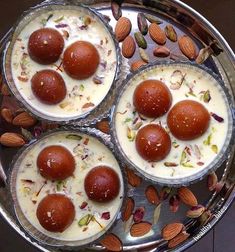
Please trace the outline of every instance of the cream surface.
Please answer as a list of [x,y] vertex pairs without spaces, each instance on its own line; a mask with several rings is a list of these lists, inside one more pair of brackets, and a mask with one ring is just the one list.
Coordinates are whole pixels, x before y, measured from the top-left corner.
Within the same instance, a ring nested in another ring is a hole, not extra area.
[[[136,76],[129,82],[130,84],[123,94],[117,106],[115,117],[115,122],[117,138],[120,145],[127,158],[141,170],[150,177],[156,177],[169,179],[174,178],[183,178],[200,172],[214,160],[222,148],[226,139],[228,128],[228,105],[223,95],[223,90],[214,78],[206,72],[195,67],[184,65],[177,66],[171,65],[161,67],[157,67],[142,74]],[[169,88],[173,96],[172,106],[176,103],[182,100],[189,99],[197,101],[201,103],[207,108],[210,113],[214,113],[223,118],[223,122],[219,122],[211,116],[210,126],[205,134],[195,140],[189,141],[181,141],[177,139],[170,133],[166,122],[167,114],[157,119],[141,118],[135,111],[132,100],[134,91],[137,85],[143,81],[143,80],[154,79],[163,81]],[[161,124],[169,133],[172,141],[172,147],[170,153],[164,160],[157,162],[148,162],[141,158],[137,152],[135,146],[135,136],[140,128],[149,123]]]
[[[90,111],[100,104],[108,92],[111,86],[115,76],[117,66],[116,61],[117,56],[114,43],[110,34],[104,25],[94,16],[84,10],[84,12],[77,10],[55,10],[41,15],[28,24],[21,32],[14,46],[12,54],[11,64],[13,79],[18,90],[29,106],[42,113],[48,116],[66,119],[80,116]],[[64,50],[75,41],[82,40],[88,41],[96,47],[100,55],[100,64],[95,74],[90,78],[83,80],[76,80],[68,76],[63,69],[61,64],[62,54],[60,59],[55,64],[47,65],[41,65],[33,61],[28,55],[27,46],[29,37],[34,31],[44,27],[48,27],[56,29],[63,35],[65,43]],[[63,77],[66,84],[67,94],[64,100],[60,103],[56,105],[47,105],[40,102],[33,94],[31,88],[31,78],[36,72],[45,69],[52,69],[57,71]]]
[[[87,135],[79,134],[57,133],[44,140],[40,141],[29,151],[21,162],[17,176],[16,189],[18,201],[23,213],[33,226],[45,234],[56,239],[73,241],[86,239],[102,233],[112,224],[120,210],[124,189],[121,171],[119,166],[111,151],[96,139]],[[51,193],[61,193],[70,197],[75,207],[76,214],[75,219],[70,227],[61,233],[55,233],[46,231],[40,224],[36,216],[36,210],[38,205],[42,198]],[[70,150],[74,157],[76,162],[76,168],[73,176],[61,182],[58,181],[52,182],[42,177],[39,172],[36,164],[37,156],[42,149],[51,145],[61,145]],[[113,201],[106,203],[96,203],[88,199],[84,189],[84,179],[88,172],[94,167],[100,165],[106,165],[114,169],[119,176],[121,185],[119,194]],[[95,220],[90,221],[88,225],[79,226],[79,220],[88,214],[94,216]],[[102,214],[106,215],[110,214],[110,219],[104,218]],[[86,207],[82,209],[83,202],[87,203]]]

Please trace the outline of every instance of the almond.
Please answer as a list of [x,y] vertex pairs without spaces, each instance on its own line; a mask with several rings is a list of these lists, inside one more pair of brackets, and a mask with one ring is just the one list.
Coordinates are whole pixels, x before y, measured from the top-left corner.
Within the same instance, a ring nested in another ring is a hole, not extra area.
[[10,147],[20,147],[24,145],[26,143],[24,139],[20,134],[12,133],[3,133],[5,134],[1,135],[0,139],[0,143],[5,146]]
[[117,21],[115,29],[115,33],[116,37],[119,42],[124,40],[129,34],[131,30],[132,26],[132,25],[129,19],[125,17],[122,17]]
[[140,68],[145,65],[147,65],[147,63],[142,60],[136,60],[138,61],[134,61],[131,65],[131,71],[135,72],[136,71]]
[[125,58],[131,58],[134,54],[136,49],[136,45],[134,40],[132,36],[127,36],[124,40],[122,44],[122,53]]
[[141,182],[142,182],[142,178],[135,174],[134,171],[126,167],[125,171],[126,171],[127,178],[128,182],[131,186],[136,187],[140,186]]
[[150,223],[146,222],[142,222],[134,224],[133,224],[130,230],[130,235],[133,237],[139,237],[143,236],[148,233],[151,229],[152,225]]
[[162,230],[162,236],[164,240],[170,240],[177,236],[182,230],[184,226],[182,223],[173,223],[166,225]]
[[107,250],[112,251],[121,251],[122,249],[122,243],[119,238],[115,235],[111,233],[107,235],[100,241],[100,244],[106,248]]
[[9,123],[11,123],[13,119],[13,114],[11,110],[7,108],[3,108],[1,111],[1,115],[4,120]]
[[123,212],[122,213],[122,219],[123,221],[127,221],[130,217],[131,216],[135,206],[135,202],[134,201],[132,198],[128,198],[126,202],[126,204]]
[[110,130],[110,128],[108,120],[103,120],[101,121],[96,124],[96,126],[97,128],[104,133],[109,134]]
[[6,84],[2,84],[1,91],[2,95],[6,96],[10,96],[10,92],[7,85]]
[[181,201],[185,204],[191,206],[197,206],[198,204],[198,202],[195,196],[190,189],[189,189],[185,187],[182,187],[178,189],[178,196],[179,196]]
[[190,235],[184,231],[184,232],[179,233],[178,235],[171,240],[170,240],[168,244],[168,248],[173,248],[177,246],[181,243],[185,241]]
[[33,126],[36,122],[36,119],[30,115],[26,112],[23,112],[21,113],[14,118],[12,122],[14,124],[12,125],[20,126],[25,128]]
[[184,36],[180,37],[178,41],[179,47],[183,54],[191,60],[192,60],[196,59],[197,55],[196,46],[192,39],[186,35],[182,35]]
[[160,199],[156,188],[153,186],[151,185],[147,187],[145,191],[145,194],[148,201],[152,204],[156,205],[160,203]]
[[163,46],[159,46],[161,47],[156,47],[153,52],[154,56],[159,57],[163,57],[161,58],[165,57],[168,57],[170,55],[170,51],[167,47]]
[[153,40],[157,43],[162,45],[166,43],[166,37],[165,33],[157,23],[152,23],[149,27],[149,32],[150,36],[152,39]]

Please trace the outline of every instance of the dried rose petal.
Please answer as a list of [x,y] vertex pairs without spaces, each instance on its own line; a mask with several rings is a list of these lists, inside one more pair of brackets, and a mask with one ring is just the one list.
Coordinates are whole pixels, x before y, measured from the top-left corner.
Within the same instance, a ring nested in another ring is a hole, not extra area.
[[85,207],[89,204],[88,203],[84,201],[81,205],[80,208],[81,209],[87,208]]
[[133,219],[135,223],[138,223],[142,221],[145,213],[145,209],[144,207],[140,207],[136,209],[133,216]]
[[213,118],[217,121],[221,123],[222,122],[224,122],[224,119],[216,114],[212,112],[210,113]]
[[68,27],[68,24],[62,24],[62,23],[54,26],[57,28],[63,28]]
[[110,219],[110,212],[104,212],[103,214],[102,212],[101,219],[108,220]]
[[38,126],[35,126],[33,131],[33,135],[37,138],[43,133],[43,131],[42,127]]
[[179,196],[177,194],[172,196],[171,197],[169,200],[170,212],[171,210],[174,214],[175,213],[177,212],[179,208],[180,200]]
[[164,166],[169,167],[174,167],[178,166],[178,164],[173,162],[164,162]]
[[204,162],[197,162],[198,167],[199,166],[203,166],[204,164]]

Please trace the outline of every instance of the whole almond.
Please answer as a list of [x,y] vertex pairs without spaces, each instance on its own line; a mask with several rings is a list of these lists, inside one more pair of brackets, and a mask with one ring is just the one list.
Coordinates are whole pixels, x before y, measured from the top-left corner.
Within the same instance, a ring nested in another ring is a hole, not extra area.
[[14,124],[12,125],[20,126],[25,128],[33,126],[36,122],[36,119],[26,112],[23,112],[21,113],[14,118],[12,122]]
[[145,191],[145,194],[148,201],[152,204],[156,205],[160,203],[160,199],[156,188],[153,186],[151,185],[147,187]]
[[10,92],[8,86],[6,84],[2,84],[1,91],[2,95],[6,96],[10,96]]
[[119,42],[124,40],[129,34],[131,30],[132,26],[132,25],[129,19],[125,17],[122,17],[117,21],[115,29],[115,33],[116,37]]
[[124,40],[122,44],[122,53],[125,58],[131,58],[134,54],[136,49],[136,45],[134,40],[132,36],[127,36]]
[[170,51],[167,47],[163,46],[159,46],[161,47],[156,47],[153,52],[154,56],[159,57],[163,57],[161,58],[168,57],[170,55]]
[[107,250],[112,251],[122,251],[122,243],[119,238],[115,235],[111,233],[107,235],[100,241],[100,244],[106,248]]
[[131,186],[136,187],[140,186],[141,182],[142,182],[142,178],[135,174],[134,171],[126,167],[125,171],[126,171],[127,178],[128,182]]
[[178,235],[168,242],[168,248],[173,248],[177,246],[183,242],[190,236],[187,232],[184,231],[178,234]]
[[152,23],[149,27],[149,33],[151,38],[157,43],[162,45],[166,43],[166,37],[165,33],[158,24],[154,23]]
[[109,134],[110,130],[110,128],[108,120],[103,120],[101,121],[96,124],[96,126],[97,128],[104,133]]
[[145,65],[147,65],[147,63],[142,60],[136,60],[138,61],[134,61],[131,65],[131,71],[134,72],[138,70],[140,68]]
[[133,237],[139,237],[143,236],[148,233],[151,229],[152,225],[150,223],[146,222],[142,222],[134,224],[133,224],[130,230],[130,235]]
[[182,230],[184,226],[182,223],[173,223],[166,225],[162,230],[162,236],[164,240],[170,240],[177,236]]
[[180,37],[178,41],[179,47],[183,54],[191,60],[192,60],[196,59],[197,55],[196,46],[192,39],[186,35],[182,35],[184,36]]
[[24,145],[26,143],[24,139],[20,134],[12,133],[5,133],[1,135],[0,139],[0,143],[5,146],[10,147],[20,147]]
[[126,204],[123,212],[122,213],[122,219],[123,221],[127,221],[129,219],[133,212],[135,205],[135,203],[133,199],[132,198],[128,198],[126,202]]
[[13,119],[13,114],[11,110],[7,108],[3,108],[1,111],[1,115],[4,120],[9,123],[11,123]]
[[198,204],[198,202],[195,196],[190,189],[189,189],[185,187],[182,187],[178,189],[178,195],[181,201],[185,204],[191,206],[197,206]]

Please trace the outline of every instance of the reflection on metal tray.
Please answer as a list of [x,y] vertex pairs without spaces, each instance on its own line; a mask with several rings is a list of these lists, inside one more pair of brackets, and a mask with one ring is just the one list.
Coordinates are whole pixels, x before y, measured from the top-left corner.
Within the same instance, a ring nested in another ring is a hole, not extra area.
[[[223,189],[218,193],[212,193],[205,189],[206,185],[205,180],[198,182],[190,187],[198,198],[198,201],[210,209],[214,216],[206,226],[200,227],[198,221],[185,218],[186,206],[181,206],[178,212],[173,215],[169,210],[168,201],[163,202],[160,219],[157,224],[153,226],[153,233],[147,237],[141,238],[134,238],[123,232],[123,224],[121,220],[118,221],[112,232],[118,235],[122,241],[124,246],[124,250],[155,251],[167,251],[166,242],[162,241],[161,236],[161,230],[163,226],[175,220],[182,221],[191,235],[185,242],[177,247],[177,251],[181,251],[187,248],[197,241],[209,231],[220,219],[231,204],[235,196],[235,170],[231,168],[234,163],[234,147],[227,160],[218,170],[217,174],[225,183]],[[123,15],[135,20],[138,12],[146,12],[155,15],[165,23],[172,23],[177,29],[178,34],[186,33],[193,38],[199,49],[205,45],[209,45],[212,41],[217,40],[219,46],[214,48],[216,56],[206,61],[205,65],[213,71],[221,76],[231,93],[235,93],[235,85],[232,79],[235,75],[234,54],[226,42],[210,23],[192,9],[179,1],[161,0],[127,0],[123,5]],[[3,216],[16,231],[27,240],[42,251],[54,251],[54,249],[38,244],[30,239],[24,232],[13,217],[13,207],[9,199],[10,197],[8,189],[4,186],[0,188],[0,211]],[[130,185],[128,195],[136,199],[136,207],[146,206],[146,217],[143,219],[152,223],[154,207],[146,203],[146,199],[144,191],[149,182],[143,182],[139,188],[133,189]],[[76,2],[82,2],[96,8],[103,14],[111,16],[110,1],[95,1],[91,0],[75,1],[77,0],[69,1],[60,0],[54,2],[59,3],[68,2],[72,4],[76,4]],[[8,174],[9,164],[17,150],[3,147],[0,151],[0,158],[6,174]],[[176,54],[180,53],[178,49],[173,43],[168,41],[167,46]],[[124,60],[123,73],[122,78],[125,78],[125,74],[129,72],[128,60]],[[6,126],[0,118],[0,133],[4,132]],[[1,50],[9,38],[9,33],[2,39]],[[148,50],[152,52],[154,44],[150,39]],[[97,250],[102,250],[101,245],[95,245],[91,248]],[[137,23],[133,21],[133,26],[132,33],[137,29]],[[151,62],[154,60],[153,55],[149,53]],[[113,18],[110,23],[112,26],[116,23]],[[137,58],[137,53],[131,60],[132,61]],[[4,98],[3,103],[8,102],[7,98]],[[54,1],[49,0],[43,3],[49,3]],[[112,102],[112,98],[109,105],[111,109]],[[109,118],[109,113],[104,116]],[[3,101],[1,96],[0,102]],[[234,100],[232,105],[234,108]],[[0,171],[2,170],[0,165]]]

